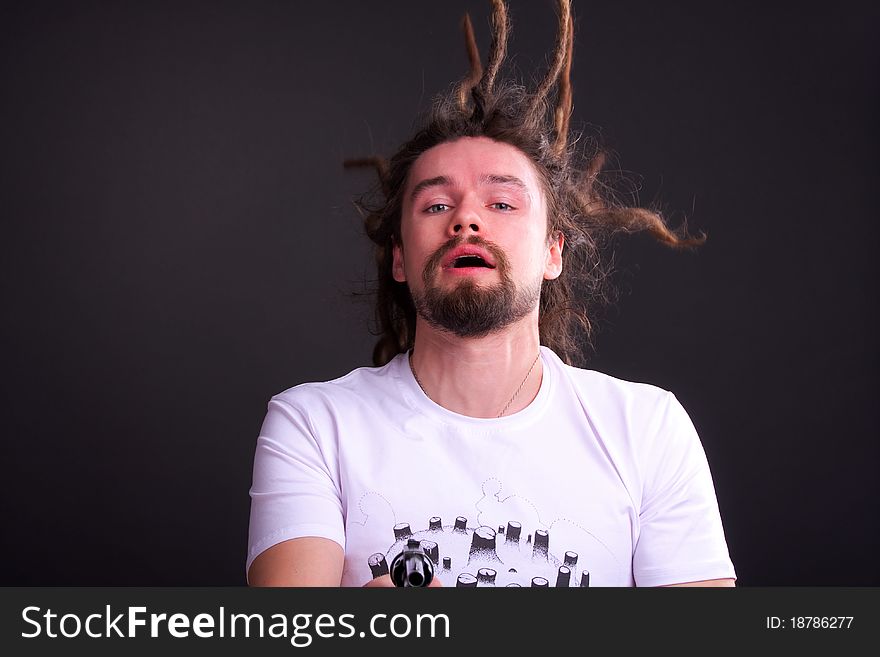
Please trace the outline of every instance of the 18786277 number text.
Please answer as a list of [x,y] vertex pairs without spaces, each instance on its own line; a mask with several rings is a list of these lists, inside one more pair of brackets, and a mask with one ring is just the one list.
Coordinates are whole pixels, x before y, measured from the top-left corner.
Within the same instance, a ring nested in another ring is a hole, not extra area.
[[854,616],[793,616],[784,618],[776,616],[766,616],[766,628],[769,629],[823,630],[832,629],[849,629],[852,627]]

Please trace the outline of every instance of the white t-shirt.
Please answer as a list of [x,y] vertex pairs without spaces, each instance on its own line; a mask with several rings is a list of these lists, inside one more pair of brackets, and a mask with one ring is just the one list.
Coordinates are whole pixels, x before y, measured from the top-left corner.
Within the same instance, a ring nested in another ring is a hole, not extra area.
[[473,418],[454,413],[430,401],[415,381],[404,353],[380,368],[361,368],[333,381],[298,385],[272,397],[258,438],[254,464],[247,569],[262,550],[295,537],[314,536],[329,538],[345,548],[342,586],[361,586],[386,567],[411,539],[418,539],[436,561],[435,574],[445,586],[472,584],[503,586],[647,586],[734,577],[707,459],[691,420],[673,394],[654,386],[630,382],[564,364],[550,349],[542,346],[543,378],[537,397],[523,411],[496,419]]

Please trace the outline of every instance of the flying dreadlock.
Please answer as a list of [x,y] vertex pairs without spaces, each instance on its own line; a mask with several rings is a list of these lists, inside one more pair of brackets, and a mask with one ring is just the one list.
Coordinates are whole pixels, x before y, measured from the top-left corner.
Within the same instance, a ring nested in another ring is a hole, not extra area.
[[585,153],[575,149],[568,129],[572,111],[571,70],[574,34],[570,0],[559,0],[559,26],[553,57],[546,75],[532,93],[521,85],[497,79],[506,54],[509,23],[504,0],[492,0],[492,38],[485,71],[482,66],[469,14],[461,21],[470,69],[453,91],[436,99],[423,127],[388,161],[379,157],[345,161],[346,166],[374,166],[379,174],[383,201],[372,210],[361,202],[367,234],[374,243],[378,277],[376,316],[380,335],[373,352],[374,365],[382,365],[413,346],[417,314],[407,286],[392,278],[392,246],[401,241],[402,195],[410,168],[422,153],[437,145],[464,137],[485,137],[517,147],[533,162],[545,187],[548,207],[548,237],[563,233],[565,244],[562,273],[557,279],[543,281],[539,312],[539,340],[570,364],[583,360],[583,346],[589,343],[593,327],[588,315],[605,301],[607,270],[600,264],[599,249],[613,234],[646,231],[667,247],[693,247],[705,241],[705,236],[691,237],[683,230],[672,231],[657,212],[616,203],[599,179],[605,158],[602,152]]

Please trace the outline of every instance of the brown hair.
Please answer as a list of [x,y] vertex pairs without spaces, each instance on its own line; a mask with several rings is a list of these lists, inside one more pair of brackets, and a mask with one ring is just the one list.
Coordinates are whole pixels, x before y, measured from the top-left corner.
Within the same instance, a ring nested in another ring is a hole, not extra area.
[[450,93],[437,97],[421,129],[388,160],[376,157],[345,161],[346,166],[375,166],[379,175],[382,201],[371,208],[364,199],[358,204],[364,216],[366,232],[376,246],[375,254],[378,271],[376,314],[379,337],[373,352],[374,365],[382,365],[413,346],[416,312],[407,286],[392,279],[392,245],[401,240],[401,212],[403,192],[411,166],[428,148],[463,137],[485,137],[515,146],[531,159],[543,182],[548,204],[548,238],[562,233],[565,239],[562,273],[557,279],[543,281],[539,312],[539,340],[568,363],[583,361],[583,347],[589,345],[593,329],[589,314],[607,300],[608,269],[599,258],[600,247],[614,234],[647,231],[662,243],[674,247],[690,247],[702,243],[706,236],[689,237],[684,229],[671,230],[658,212],[617,203],[610,187],[599,180],[606,154],[596,147],[581,146],[568,129],[572,108],[570,73],[573,45],[573,24],[570,0],[559,0],[559,24],[557,41],[549,69],[533,92],[514,82],[497,80],[506,53],[509,24],[504,0],[492,0],[492,41],[485,70],[482,66],[468,14],[462,24],[471,69]]

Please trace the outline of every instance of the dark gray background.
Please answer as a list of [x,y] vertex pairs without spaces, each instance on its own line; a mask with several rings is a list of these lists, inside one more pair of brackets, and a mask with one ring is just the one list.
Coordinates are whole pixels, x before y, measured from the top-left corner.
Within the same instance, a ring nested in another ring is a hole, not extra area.
[[[488,2],[4,2],[0,11],[0,171],[3,443],[2,554],[3,585],[243,585],[252,453],[269,396],[298,383],[333,378],[370,361],[369,303],[352,298],[372,277],[368,245],[350,201],[374,182],[370,172],[344,172],[344,157],[392,152],[430,99],[467,70],[457,23],[468,8],[486,52]],[[696,253],[674,253],[639,236],[614,247],[620,300],[602,320],[591,367],[673,390],[693,416],[712,466],[729,545],[742,585],[878,585],[877,296],[878,11],[852,2],[786,4],[610,2],[576,1],[575,124],[603,137],[645,204],[658,203],[672,219],[709,232],[709,242]],[[514,62],[526,77],[541,71],[556,28],[550,0],[512,0]]]

